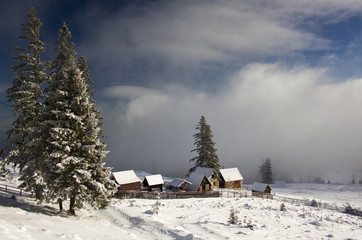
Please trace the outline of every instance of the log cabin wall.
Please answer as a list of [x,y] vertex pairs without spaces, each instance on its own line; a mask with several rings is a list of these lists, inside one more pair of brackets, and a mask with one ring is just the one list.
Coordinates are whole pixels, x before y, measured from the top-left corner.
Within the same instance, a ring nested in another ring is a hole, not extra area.
[[139,182],[133,182],[135,183],[131,183],[120,185],[119,185],[117,189],[120,191],[128,191],[132,190],[139,191],[141,190],[141,183]]

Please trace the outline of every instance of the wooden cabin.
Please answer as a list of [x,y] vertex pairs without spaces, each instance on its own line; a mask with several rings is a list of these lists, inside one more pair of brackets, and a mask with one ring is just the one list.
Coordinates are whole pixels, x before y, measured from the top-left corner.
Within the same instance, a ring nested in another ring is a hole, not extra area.
[[271,189],[271,188],[268,184],[256,182],[254,182],[252,186],[252,196],[266,198],[272,198]]
[[174,192],[179,192],[190,191],[190,187],[192,184],[193,183],[186,181],[188,180],[176,178],[168,184],[168,189]]
[[238,169],[239,168],[228,168],[224,169],[219,169],[220,183],[220,188],[224,188],[241,189],[243,188],[243,178]]
[[164,185],[164,182],[162,176],[159,174],[156,175],[152,175],[146,176],[145,177],[142,183],[143,187],[147,189],[149,191],[161,191],[161,193]]
[[205,175],[207,177],[211,184],[211,187],[212,189],[217,188],[219,187],[220,179],[218,171],[212,168],[197,167],[195,171],[195,173],[197,173]]
[[190,191],[198,191],[202,192],[203,191],[207,191],[211,190],[211,184],[207,177],[203,174],[193,172],[186,180],[191,183],[190,187]]
[[117,186],[118,191],[140,191],[141,189],[141,182],[139,178],[138,178],[133,170],[127,170],[125,171],[113,172],[111,175],[110,179],[115,181],[118,186],[118,188]]

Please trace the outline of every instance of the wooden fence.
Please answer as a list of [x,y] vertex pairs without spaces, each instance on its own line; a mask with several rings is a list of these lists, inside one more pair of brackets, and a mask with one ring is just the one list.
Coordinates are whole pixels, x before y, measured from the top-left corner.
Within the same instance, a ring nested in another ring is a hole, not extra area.
[[269,193],[257,192],[252,192],[252,196],[254,197],[263,198],[269,199],[273,199],[273,195]]
[[236,198],[251,197],[251,192],[245,189],[238,190],[234,190],[222,189],[219,188],[218,190],[220,194],[220,197],[229,198]]
[[6,184],[1,184],[0,182],[0,191],[6,192],[22,196],[22,195],[31,196],[32,196],[32,194],[28,192],[26,192],[22,189],[17,188],[12,186],[10,186]]
[[331,210],[357,216],[362,217],[362,211],[361,209],[353,208],[347,203],[344,205],[339,205],[339,206],[335,203],[328,202],[316,201],[315,199],[309,200],[311,199],[297,199],[288,197],[280,196],[274,196],[274,200],[275,199],[279,201],[286,202],[294,204],[304,205],[319,208]]
[[222,189],[220,188],[217,190],[201,192],[162,192],[128,191],[118,191],[115,195],[116,198],[125,199],[135,198],[146,199],[171,199],[194,198],[202,198],[215,197],[234,198],[238,198],[251,197],[251,191],[244,189],[238,190]]
[[195,192],[138,192],[122,191],[118,191],[115,195],[116,198],[125,199],[133,198],[148,199],[172,199],[193,198],[202,198],[215,197],[219,197],[220,195],[221,194],[217,191]]

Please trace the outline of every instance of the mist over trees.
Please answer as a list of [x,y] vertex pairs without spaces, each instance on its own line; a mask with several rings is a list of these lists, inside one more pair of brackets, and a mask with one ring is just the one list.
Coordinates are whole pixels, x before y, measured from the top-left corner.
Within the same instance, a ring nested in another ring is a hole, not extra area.
[[[13,105],[13,111],[16,119],[8,133],[8,137],[10,152],[2,164],[12,162],[19,167],[20,180],[24,182],[20,185],[28,191],[35,192],[36,199],[51,201],[57,199],[61,211],[63,201],[70,199],[69,212],[75,215],[75,207],[82,207],[84,202],[90,203],[93,207],[102,209],[107,205],[115,187],[114,182],[109,179],[111,169],[105,167],[102,161],[106,156],[106,144],[102,142],[103,133],[100,114],[95,105],[95,101],[91,98],[94,94],[90,86],[91,82],[87,65],[84,57],[76,59],[76,53],[73,49],[74,43],[70,42],[71,34],[65,22],[60,30],[56,50],[57,55],[51,63],[51,70],[48,64],[40,60],[40,52],[45,50],[44,43],[39,40],[41,21],[37,18],[35,8],[30,8],[28,16],[28,23],[24,25],[24,33],[19,39],[27,41],[27,46],[23,48],[18,47],[19,54],[15,59],[20,63],[10,69],[15,73],[12,87],[7,91],[9,100]],[[46,71],[50,71],[50,76],[46,76]]]
[[198,132],[192,136],[196,139],[194,143],[195,147],[191,152],[196,152],[197,156],[188,161],[195,162],[195,165],[191,168],[187,174],[188,176],[195,171],[197,167],[203,167],[207,168],[220,169],[219,161],[218,157],[216,153],[215,143],[213,140],[213,135],[210,126],[206,122],[205,116],[201,116],[199,123],[197,124],[195,128]]
[[259,172],[261,176],[262,180],[263,183],[267,183],[269,184],[273,183],[271,162],[270,158],[267,158],[259,168]]

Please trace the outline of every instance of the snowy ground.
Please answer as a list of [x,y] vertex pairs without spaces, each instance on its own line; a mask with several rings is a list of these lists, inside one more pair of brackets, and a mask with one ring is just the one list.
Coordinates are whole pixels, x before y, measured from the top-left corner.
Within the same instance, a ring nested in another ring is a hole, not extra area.
[[349,204],[354,207],[362,209],[362,185],[360,184],[351,185],[337,184],[288,184],[286,188],[273,188],[273,192],[277,194],[275,195],[303,199],[311,199],[315,198],[324,203],[334,203],[339,206],[343,206]]
[[[113,199],[110,206],[106,210],[96,211],[88,207],[78,211],[76,217],[58,213],[55,204],[38,206],[30,197],[17,197],[17,203],[9,197],[13,194],[0,191],[0,239],[73,239],[77,240],[84,239],[214,239],[362,239],[362,218],[332,210],[307,206],[299,203],[285,203],[286,211],[280,211],[281,201],[277,200],[250,198],[220,198],[198,199],[157,200],[149,200],[135,199],[121,200]],[[358,208],[362,208],[362,188],[358,186],[294,184],[284,189],[273,189],[277,196],[315,199],[322,202],[327,201],[339,204],[350,202],[352,206]],[[240,223],[235,225],[228,222],[231,208],[236,209],[238,218]],[[253,226],[253,230],[246,226]]]

